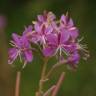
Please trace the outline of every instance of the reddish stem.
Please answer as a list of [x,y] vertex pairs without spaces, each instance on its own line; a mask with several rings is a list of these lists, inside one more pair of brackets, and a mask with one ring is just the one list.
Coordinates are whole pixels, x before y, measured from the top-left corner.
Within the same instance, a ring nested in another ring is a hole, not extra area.
[[20,83],[21,74],[20,70],[18,73],[17,71],[16,81],[15,92],[15,96],[19,96]]
[[60,61],[53,65],[52,67],[47,74],[46,77],[48,79],[54,71],[55,69],[62,65],[63,65],[68,61],[64,60],[61,60],[63,61]]
[[50,94],[51,93],[52,93],[56,86],[57,85],[54,85],[46,91],[43,96],[49,96]]
[[36,96],[42,96],[43,92],[43,88],[45,80],[45,76],[47,67],[48,59],[46,58],[44,58],[44,64],[42,69],[41,78],[39,82],[39,89],[37,93],[36,91]]
[[53,92],[51,96],[56,96],[59,90],[61,85],[63,82],[65,74],[65,72],[62,72],[62,73],[59,79]]

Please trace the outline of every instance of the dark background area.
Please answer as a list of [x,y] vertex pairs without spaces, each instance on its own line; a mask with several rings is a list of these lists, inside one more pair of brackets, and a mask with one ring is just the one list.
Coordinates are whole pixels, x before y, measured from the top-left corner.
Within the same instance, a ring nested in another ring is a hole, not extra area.
[[[58,68],[58,71],[54,72],[50,82],[47,82],[46,87],[46,88],[52,84],[55,83],[58,78],[59,74],[60,76],[60,71],[66,71],[66,74],[65,79],[58,94],[58,96],[96,96],[96,4],[95,0],[25,0],[27,1],[19,0],[0,0],[0,17],[4,16],[6,20],[5,25],[0,27],[0,96],[14,96],[15,81],[16,75],[16,69],[7,64],[7,50],[9,46],[9,41],[11,37],[12,32],[16,32],[20,34],[23,32],[25,24],[25,26],[30,25],[32,21],[36,20],[36,16],[41,13],[45,10],[54,12],[56,14],[57,18],[60,18],[61,14],[65,13],[68,11],[73,19],[75,23],[75,25],[79,28],[80,32],[80,37],[84,37],[84,42],[88,45],[90,52],[90,58],[86,61],[81,60],[78,67],[77,71],[75,72],[70,71],[63,67]],[[35,92],[37,89],[40,76],[40,72],[42,67],[42,61],[40,57],[40,54],[36,54],[36,55],[32,64],[28,64],[27,66],[22,72],[20,91],[20,96],[35,96]],[[48,64],[49,68],[51,67],[53,62],[52,61]],[[19,62],[15,62],[18,63],[19,65]]]

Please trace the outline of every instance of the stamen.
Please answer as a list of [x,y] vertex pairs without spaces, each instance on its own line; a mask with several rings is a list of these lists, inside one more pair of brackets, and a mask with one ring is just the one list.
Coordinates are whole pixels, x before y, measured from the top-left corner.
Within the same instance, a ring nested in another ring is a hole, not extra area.
[[79,38],[77,42],[81,42],[84,38],[85,37],[81,37],[80,40]]

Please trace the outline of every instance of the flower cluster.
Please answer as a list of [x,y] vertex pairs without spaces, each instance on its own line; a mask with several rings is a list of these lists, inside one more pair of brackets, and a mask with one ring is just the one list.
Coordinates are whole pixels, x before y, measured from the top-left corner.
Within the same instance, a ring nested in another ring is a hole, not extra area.
[[44,12],[43,15],[38,15],[37,17],[37,21],[33,21],[32,24],[27,27],[25,27],[25,29],[22,35],[23,36],[20,36],[15,33],[12,34],[12,39],[14,39],[10,41],[10,43],[12,46],[12,48],[9,48],[8,55],[8,63],[11,64],[14,62],[17,57],[19,57],[21,58],[19,59],[24,61],[24,65],[26,63],[32,62],[33,58],[32,49],[31,43],[33,43],[40,46],[42,52],[45,57],[49,57],[56,56],[59,60],[63,59],[67,61],[67,63],[76,65],[79,62],[80,58],[80,51],[83,51],[84,55],[84,56],[88,57],[88,51],[86,51],[86,47],[85,45],[81,45],[78,40],[79,32],[78,28],[75,26],[73,20],[68,16],[68,12],[66,15],[62,15],[60,19],[61,20],[56,20],[56,16],[51,12]]

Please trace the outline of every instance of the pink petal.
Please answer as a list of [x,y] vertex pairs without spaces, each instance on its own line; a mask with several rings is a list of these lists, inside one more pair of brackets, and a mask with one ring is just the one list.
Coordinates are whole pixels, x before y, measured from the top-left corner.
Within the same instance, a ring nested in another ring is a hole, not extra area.
[[33,58],[32,51],[30,50],[28,50],[24,52],[25,61],[30,62],[34,59]]
[[53,56],[55,52],[55,49],[53,49],[49,47],[44,49],[43,48],[43,52],[44,56],[49,57]]
[[79,33],[78,29],[76,28],[72,29],[71,27],[70,29],[70,34],[73,39],[76,39],[78,37]]
[[38,15],[38,17],[37,15],[38,21],[43,22],[44,21],[44,17],[42,15]]
[[18,55],[18,50],[15,48],[10,48],[8,51],[8,63],[11,64],[12,64],[17,57]]
[[46,36],[48,43],[53,45],[57,45],[58,44],[58,40],[56,35],[52,34],[50,34]]
[[20,36],[15,33],[14,34],[13,32],[12,37],[16,44],[20,46],[21,45],[20,42]]
[[64,15],[62,15],[61,18],[61,24],[63,21],[63,24],[69,26],[70,27],[74,26],[74,25],[73,21],[70,17],[68,23],[66,18],[68,18]]
[[39,23],[36,23],[34,26],[34,28],[36,32],[40,32],[41,31],[41,27],[40,27]]
[[70,17],[69,23],[68,21],[68,26],[71,27],[75,26],[74,25],[73,21]]
[[70,34],[66,29],[62,29],[60,41],[61,44],[69,40]]

